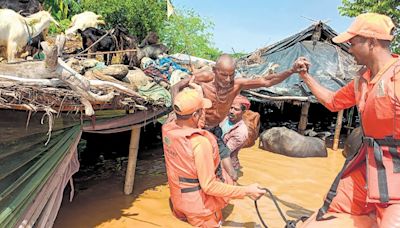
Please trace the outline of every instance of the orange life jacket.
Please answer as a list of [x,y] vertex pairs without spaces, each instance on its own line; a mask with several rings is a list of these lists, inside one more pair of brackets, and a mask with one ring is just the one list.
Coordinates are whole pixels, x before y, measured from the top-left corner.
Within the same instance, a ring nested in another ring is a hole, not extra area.
[[346,161],[342,169],[335,179],[324,201],[323,205],[319,210],[317,216],[317,220],[321,220],[328,209],[331,202],[336,195],[336,191],[341,177],[345,176],[365,161],[366,162],[367,176],[366,175],[367,187],[367,202],[389,204],[400,203],[400,116],[400,88],[395,87],[396,81],[400,80],[400,59],[397,58],[378,73],[369,83],[364,77],[368,77],[369,71],[365,70],[360,77],[354,79],[354,94],[359,112],[361,125],[363,130],[363,143],[357,154],[353,157],[347,157]]
[[218,180],[232,185],[233,181],[222,167],[221,169],[219,154],[215,136],[206,130],[198,129],[184,129],[175,124],[175,120],[163,125],[162,130],[165,161],[172,204],[174,208],[186,214],[197,216],[207,216],[226,206],[229,198],[217,197],[205,194],[200,185],[195,165],[192,147],[189,139],[192,135],[197,134],[204,136],[211,142],[213,150],[214,168]]
[[[344,175],[358,164],[366,159],[367,165],[367,176],[368,202],[379,203],[400,203],[400,103],[400,88],[395,88],[394,80],[400,80],[400,60],[396,58],[380,75],[376,75],[373,79],[375,85],[368,85],[368,82],[362,77],[356,79],[354,86],[357,105],[361,115],[361,123],[364,133],[363,144],[358,155],[350,162]],[[360,93],[364,90],[368,90],[368,93]],[[372,86],[372,88],[364,88],[368,86]]]

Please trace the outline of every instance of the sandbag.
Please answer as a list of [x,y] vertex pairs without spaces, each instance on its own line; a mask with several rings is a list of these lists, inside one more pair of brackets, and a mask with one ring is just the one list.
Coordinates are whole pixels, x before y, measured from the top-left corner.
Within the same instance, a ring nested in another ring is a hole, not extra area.
[[105,74],[106,75],[114,77],[116,79],[121,80],[127,75],[129,71],[128,66],[120,64],[113,64],[115,65],[110,65],[105,67],[104,69],[100,69],[101,73]]
[[242,117],[242,118],[246,125],[248,129],[248,138],[242,148],[246,148],[251,147],[255,144],[255,142],[259,135],[260,125],[260,114],[257,112],[252,111],[250,110],[246,110]]
[[141,69],[134,67],[134,69],[133,70],[129,70],[128,74],[121,80],[128,83],[129,83],[138,87],[147,85],[151,80],[152,82],[152,78],[146,75]]

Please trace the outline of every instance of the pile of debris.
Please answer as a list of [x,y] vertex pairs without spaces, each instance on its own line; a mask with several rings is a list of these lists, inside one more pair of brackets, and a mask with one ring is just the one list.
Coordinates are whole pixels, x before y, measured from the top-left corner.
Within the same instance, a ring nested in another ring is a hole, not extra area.
[[155,60],[147,57],[142,58],[140,68],[129,69],[127,65],[117,64],[107,66],[95,59],[86,59],[70,58],[64,61],[61,57],[66,38],[60,34],[57,38],[54,46],[50,47],[46,42],[41,43],[46,57],[45,61],[27,61],[10,64],[0,64],[0,108],[7,109],[37,111],[49,111],[53,113],[58,113],[64,111],[85,111],[85,115],[90,116],[94,114],[94,110],[105,109],[122,109],[132,113],[136,110],[157,109],[157,107],[167,107],[171,105],[171,96],[169,92],[171,85],[188,76],[192,70],[209,67],[210,62],[185,55],[163,56]]

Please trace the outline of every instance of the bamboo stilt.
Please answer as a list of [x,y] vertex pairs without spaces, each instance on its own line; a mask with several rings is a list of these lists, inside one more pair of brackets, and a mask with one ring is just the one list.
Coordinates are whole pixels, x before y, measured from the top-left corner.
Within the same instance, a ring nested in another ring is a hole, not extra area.
[[304,135],[304,132],[306,129],[308,121],[308,115],[310,104],[311,103],[307,102],[302,105],[302,106],[300,119],[298,128],[298,132],[303,135]]
[[337,117],[336,125],[335,130],[333,144],[332,148],[335,152],[338,148],[340,136],[340,133],[342,125],[343,113],[344,111],[342,110],[338,112]]
[[139,145],[140,133],[140,128],[132,128],[132,130],[129,148],[129,153],[127,169],[125,179],[124,191],[125,195],[129,195],[133,192],[133,188],[134,182],[137,157]]

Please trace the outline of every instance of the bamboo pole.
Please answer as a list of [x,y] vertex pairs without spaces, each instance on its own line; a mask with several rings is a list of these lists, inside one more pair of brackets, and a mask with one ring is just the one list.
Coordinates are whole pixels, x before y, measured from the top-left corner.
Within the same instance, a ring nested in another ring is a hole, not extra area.
[[129,155],[127,169],[125,179],[124,191],[125,195],[130,195],[133,191],[134,180],[137,158],[138,150],[139,146],[140,132],[140,127],[134,127],[136,128],[132,128],[132,130],[129,148]]
[[340,136],[340,133],[342,125],[343,113],[344,111],[342,110],[338,112],[337,117],[336,126],[335,128],[334,139],[332,148],[335,152],[338,148]]
[[272,100],[284,101],[291,100],[301,101],[306,102],[304,101],[309,101],[309,98],[307,97],[289,96],[279,96],[275,97],[258,93],[253,91],[247,90],[244,91],[252,95],[257,96],[261,98]]
[[74,54],[67,54],[62,56],[65,57],[70,57],[87,56],[95,55],[110,54],[124,53],[129,52],[135,52],[138,50],[136,49],[125,49],[127,50],[110,51],[94,52],[90,53]]
[[308,115],[310,104],[311,103],[307,102],[302,104],[301,114],[298,128],[298,132],[303,135],[304,135],[304,132],[306,129],[308,121]]

